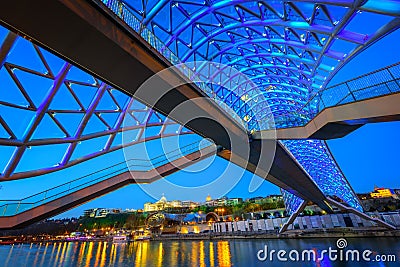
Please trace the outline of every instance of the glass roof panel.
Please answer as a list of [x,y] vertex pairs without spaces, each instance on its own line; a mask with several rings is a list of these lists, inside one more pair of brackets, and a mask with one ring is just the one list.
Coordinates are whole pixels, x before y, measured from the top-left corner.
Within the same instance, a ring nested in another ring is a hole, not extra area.
[[[260,88],[278,87],[284,94],[271,95],[264,89],[265,99],[273,99],[272,103],[281,103],[280,105],[271,107],[275,116],[299,116],[299,110],[316,94],[324,88],[336,72],[350,59],[356,55],[361,47],[369,45],[370,38],[380,29],[393,20],[393,12],[389,12],[385,15],[385,10],[368,6],[368,11],[363,11],[363,3],[356,7],[347,2],[324,2],[272,0],[259,2],[247,0],[222,1],[171,1],[165,0],[156,5],[148,3],[147,13],[151,17],[142,19],[164,43],[184,62],[195,60],[208,60],[226,64],[242,71],[257,83]],[[293,95],[292,86],[305,88],[301,96]],[[302,122],[300,118],[293,118],[293,121]],[[282,124],[277,127],[288,127],[289,125]],[[231,99],[225,98],[229,106]],[[247,115],[239,114],[243,120]],[[364,23],[372,19],[374,23]],[[161,28],[163,34],[157,35]],[[173,19],[166,19],[166,14]],[[248,121],[247,124],[257,125]],[[259,79],[262,74],[265,79]],[[237,94],[238,99],[243,94]]]

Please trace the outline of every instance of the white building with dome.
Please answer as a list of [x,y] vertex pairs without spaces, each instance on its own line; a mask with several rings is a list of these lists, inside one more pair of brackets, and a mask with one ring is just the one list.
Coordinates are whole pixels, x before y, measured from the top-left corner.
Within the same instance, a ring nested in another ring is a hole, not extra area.
[[199,204],[199,203],[191,201],[182,201],[178,200],[168,201],[164,195],[164,193],[161,198],[156,202],[154,203],[148,202],[144,204],[144,212],[162,211],[168,208],[193,208],[200,205]]

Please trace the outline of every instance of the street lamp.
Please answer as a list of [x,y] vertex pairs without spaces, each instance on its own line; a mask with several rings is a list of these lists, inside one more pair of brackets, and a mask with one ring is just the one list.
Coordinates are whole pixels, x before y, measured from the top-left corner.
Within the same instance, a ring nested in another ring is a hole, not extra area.
[[219,216],[220,214],[219,215],[220,211],[222,214],[222,218],[224,215],[225,209],[223,208],[216,208],[215,210],[218,214]]

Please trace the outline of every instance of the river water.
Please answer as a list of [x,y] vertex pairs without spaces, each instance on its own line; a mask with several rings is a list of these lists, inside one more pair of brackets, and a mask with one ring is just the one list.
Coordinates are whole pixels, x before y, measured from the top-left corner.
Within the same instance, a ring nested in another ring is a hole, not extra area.
[[[338,244],[336,238],[319,238],[317,239],[275,239],[237,240],[221,241],[215,240],[193,241],[189,240],[181,241],[142,241],[123,244],[115,244],[104,242],[68,242],[12,245],[0,245],[0,266],[6,267],[35,266],[102,266],[195,266],[400,266],[400,238],[350,238],[343,240]],[[279,250],[283,250],[280,255],[280,260],[277,254]],[[385,259],[385,262],[379,262],[375,259]],[[354,259],[349,251],[354,251]],[[316,255],[316,261],[310,251]],[[358,262],[356,252],[360,257]],[[342,252],[342,260],[339,259]]]

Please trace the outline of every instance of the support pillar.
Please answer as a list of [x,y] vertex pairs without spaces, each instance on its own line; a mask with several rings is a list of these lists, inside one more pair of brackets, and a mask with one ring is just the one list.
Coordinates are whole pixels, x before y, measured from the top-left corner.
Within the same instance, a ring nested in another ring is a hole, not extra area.
[[307,201],[303,200],[302,204],[298,207],[296,211],[290,216],[288,220],[282,227],[279,231],[279,235],[280,234],[286,231],[289,225],[293,223],[294,221],[298,216],[305,208],[307,204]]
[[370,216],[351,207],[346,206],[329,197],[327,197],[327,201],[328,203],[337,207],[341,210],[343,211],[350,212],[364,219],[369,220],[379,225],[380,226],[387,228],[391,230],[395,230],[397,228],[396,227],[390,224],[389,224],[382,220],[378,218],[374,218]]

